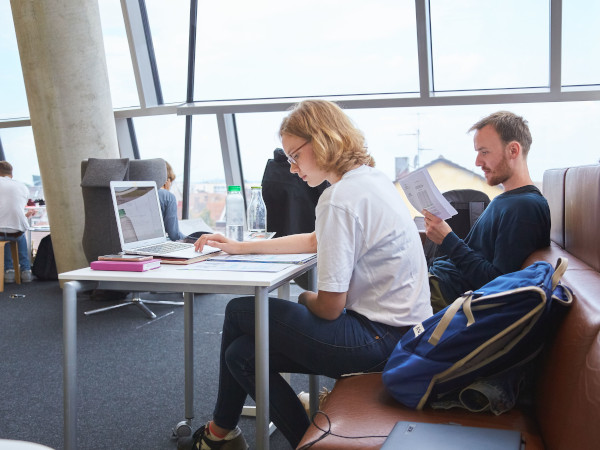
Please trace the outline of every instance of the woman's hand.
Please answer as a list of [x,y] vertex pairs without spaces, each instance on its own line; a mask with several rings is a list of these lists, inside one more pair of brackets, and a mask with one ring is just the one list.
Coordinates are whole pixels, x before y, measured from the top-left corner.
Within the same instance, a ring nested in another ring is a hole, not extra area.
[[204,246],[206,245],[217,248],[230,254],[240,254],[245,253],[243,242],[227,238],[221,234],[203,234],[194,244],[196,252],[202,251]]
[[341,315],[345,307],[346,302],[347,292],[336,293],[319,290],[318,293],[307,291],[301,293],[298,298],[298,303],[307,307],[312,313],[321,318],[327,320],[335,320]]

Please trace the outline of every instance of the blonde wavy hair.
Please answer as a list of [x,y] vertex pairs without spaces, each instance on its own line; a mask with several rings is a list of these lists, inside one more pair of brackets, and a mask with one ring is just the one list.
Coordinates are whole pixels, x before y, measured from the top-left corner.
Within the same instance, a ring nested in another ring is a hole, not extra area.
[[292,107],[290,114],[282,120],[279,132],[280,138],[285,134],[297,136],[311,142],[317,165],[326,171],[335,173],[339,175],[343,175],[357,165],[375,166],[375,161],[367,150],[363,133],[355,127],[350,119],[336,103],[323,100],[305,100]]

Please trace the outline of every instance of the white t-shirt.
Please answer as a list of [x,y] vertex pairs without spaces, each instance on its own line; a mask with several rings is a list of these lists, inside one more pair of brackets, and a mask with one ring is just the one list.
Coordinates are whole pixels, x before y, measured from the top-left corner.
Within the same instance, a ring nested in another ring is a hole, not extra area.
[[402,198],[391,181],[379,170],[366,166],[362,166],[345,174],[340,181],[327,188],[320,197],[316,210],[316,218],[318,289],[330,292],[347,292],[346,308],[355,311],[373,321],[396,326],[405,326],[420,323],[432,314],[427,268],[422,245],[417,229]]
[[0,176],[0,231],[10,233],[24,231],[29,228],[28,221],[24,213],[24,209],[27,204],[29,193],[27,186],[21,182],[5,176]]

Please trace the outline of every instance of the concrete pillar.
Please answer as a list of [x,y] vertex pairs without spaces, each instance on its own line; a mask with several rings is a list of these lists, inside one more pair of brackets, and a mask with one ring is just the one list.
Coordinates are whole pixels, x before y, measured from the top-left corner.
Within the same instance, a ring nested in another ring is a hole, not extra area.
[[97,0],[11,0],[12,10],[38,160],[42,178],[55,256],[59,273],[87,266],[81,243],[84,224],[83,203],[80,185],[80,165],[82,160],[90,157],[105,158],[119,158],[119,152],[108,78],[98,4]]

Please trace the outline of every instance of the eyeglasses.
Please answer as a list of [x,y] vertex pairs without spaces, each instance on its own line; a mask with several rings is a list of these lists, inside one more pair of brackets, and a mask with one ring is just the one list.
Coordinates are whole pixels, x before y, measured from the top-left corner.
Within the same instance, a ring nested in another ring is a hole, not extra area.
[[311,141],[305,141],[304,143],[294,150],[290,152],[287,156],[287,159],[288,163],[296,165],[298,164],[296,160],[292,155],[293,154],[297,154],[302,148],[303,147]]

